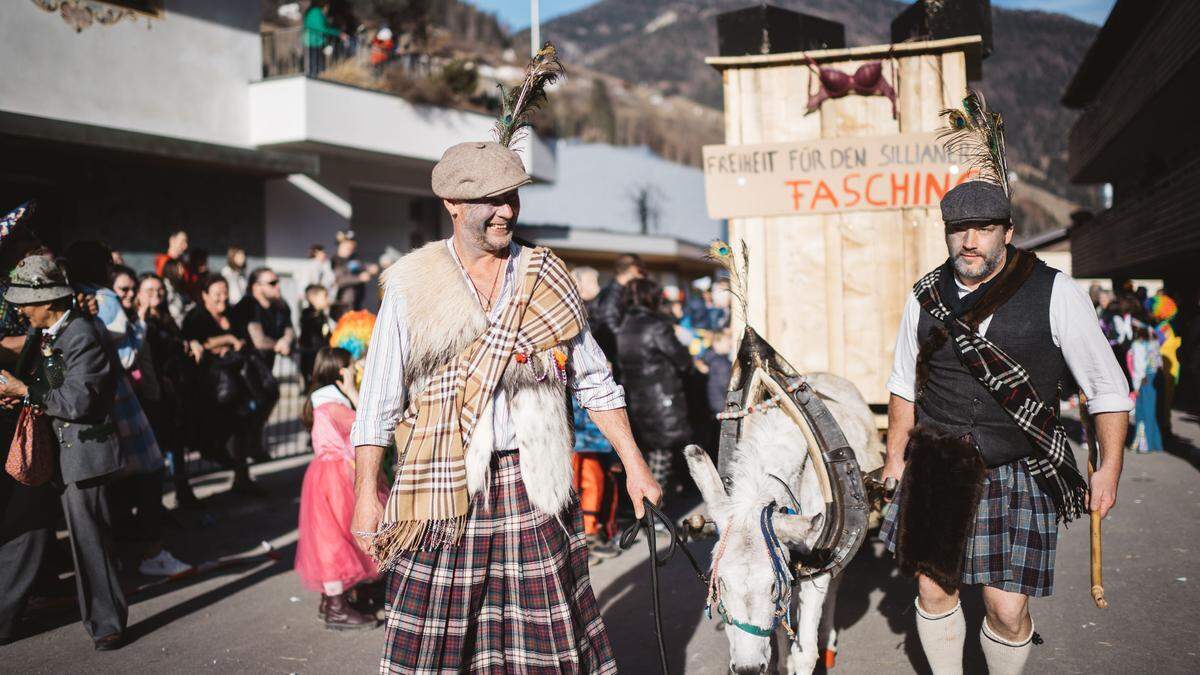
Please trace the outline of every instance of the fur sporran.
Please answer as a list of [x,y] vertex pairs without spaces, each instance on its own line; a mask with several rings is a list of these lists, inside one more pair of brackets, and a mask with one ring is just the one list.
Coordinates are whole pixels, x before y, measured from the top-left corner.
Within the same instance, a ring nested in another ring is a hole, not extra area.
[[37,408],[27,405],[21,410],[6,462],[6,472],[20,483],[29,486],[36,486],[48,482],[53,474],[53,460],[54,444],[48,422]]
[[961,585],[964,553],[968,539],[973,533],[976,513],[981,497],[987,466],[970,436],[956,437],[941,435],[919,426],[912,430],[906,451],[907,462],[899,492],[899,508],[896,556],[901,572],[908,576],[923,574],[936,582],[948,592],[954,592]]

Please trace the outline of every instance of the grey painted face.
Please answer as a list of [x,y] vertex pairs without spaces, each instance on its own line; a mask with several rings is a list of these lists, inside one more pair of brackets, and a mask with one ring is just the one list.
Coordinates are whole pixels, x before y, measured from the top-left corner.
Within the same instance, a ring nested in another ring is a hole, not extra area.
[[468,240],[483,251],[498,252],[508,247],[512,239],[520,209],[520,199],[516,190],[497,197],[483,200],[457,203],[461,225]]

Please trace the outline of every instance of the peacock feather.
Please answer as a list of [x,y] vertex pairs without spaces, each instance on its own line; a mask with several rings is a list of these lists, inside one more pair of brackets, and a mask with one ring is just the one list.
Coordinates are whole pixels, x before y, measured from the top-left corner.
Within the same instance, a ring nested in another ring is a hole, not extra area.
[[730,273],[730,292],[737,301],[744,322],[749,323],[747,292],[748,284],[747,277],[749,265],[749,252],[745,242],[741,242],[741,257],[737,255],[729,243],[716,238],[710,245],[706,258],[719,264]]
[[548,42],[534,55],[527,67],[524,79],[519,87],[507,89],[501,84],[496,85],[500,88],[501,112],[494,128],[498,143],[507,147],[517,138],[520,131],[532,125],[532,115],[546,99],[546,88],[565,75],[565,71],[557,56],[557,52],[552,43]]
[[948,153],[959,158],[969,171],[973,171],[978,179],[994,182],[1002,187],[1007,195],[1011,195],[1009,183],[1003,120],[1000,114],[988,108],[983,94],[975,90],[970,90],[962,102],[962,109],[951,108],[940,111],[941,116],[945,117],[947,124],[938,135]]

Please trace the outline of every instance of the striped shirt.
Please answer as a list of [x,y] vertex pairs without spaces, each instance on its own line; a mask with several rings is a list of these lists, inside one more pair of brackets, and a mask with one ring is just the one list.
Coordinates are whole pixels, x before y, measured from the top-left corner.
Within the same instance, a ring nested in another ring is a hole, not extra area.
[[[408,351],[410,327],[406,325],[405,299],[398,293],[390,291],[384,294],[366,358],[357,414],[351,433],[351,444],[386,446],[392,441],[396,425],[407,401],[403,375]],[[570,359],[568,385],[581,407],[595,411],[623,408],[625,404],[623,389],[614,382],[606,358],[585,323],[581,332],[567,343]],[[513,449],[517,447],[508,398],[502,387],[497,387],[493,397],[493,436],[496,440],[495,450]],[[489,321],[495,321],[512,298],[516,288],[516,264],[520,247],[513,242],[510,248],[500,291],[488,315]],[[474,292],[472,284],[455,251],[450,238],[446,243],[451,256],[459,266],[464,283]]]

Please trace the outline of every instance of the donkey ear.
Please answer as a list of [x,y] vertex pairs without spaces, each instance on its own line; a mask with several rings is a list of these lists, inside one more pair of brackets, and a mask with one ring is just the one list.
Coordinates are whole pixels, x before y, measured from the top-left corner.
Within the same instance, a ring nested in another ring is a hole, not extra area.
[[809,552],[819,538],[823,527],[824,514],[819,513],[813,517],[780,513],[776,513],[774,517],[774,529],[781,542],[787,547],[803,553]]
[[724,489],[723,483],[709,455],[699,446],[692,444],[685,447],[684,454],[689,471],[710,511],[715,515],[725,511],[728,505],[728,497]]

